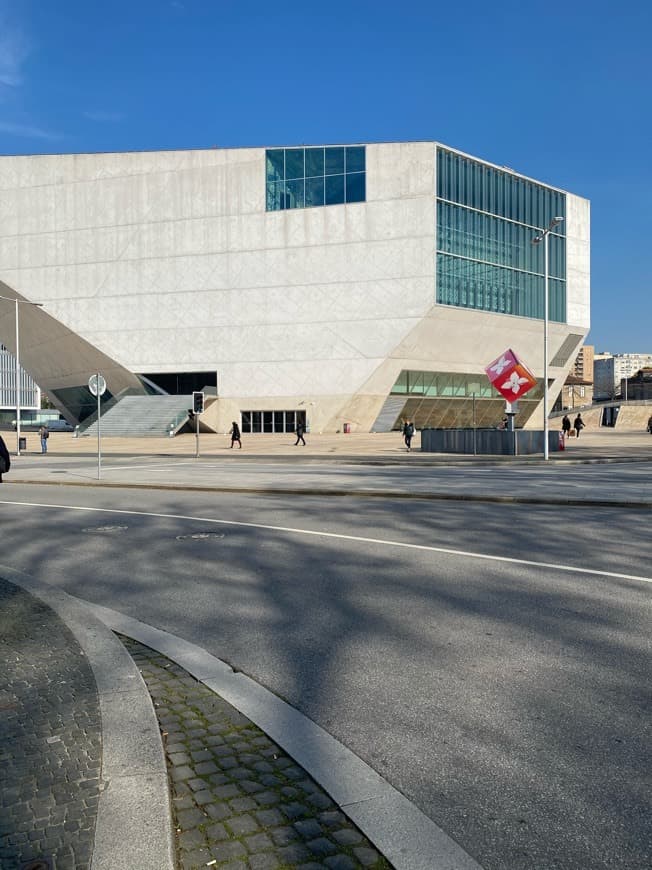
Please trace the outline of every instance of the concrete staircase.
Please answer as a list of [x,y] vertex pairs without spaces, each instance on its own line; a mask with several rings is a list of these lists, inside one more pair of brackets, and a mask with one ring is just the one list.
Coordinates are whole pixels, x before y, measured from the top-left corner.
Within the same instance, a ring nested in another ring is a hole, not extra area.
[[[148,437],[159,437],[176,433],[188,420],[188,409],[192,407],[192,395],[171,395],[131,396],[127,395],[121,398],[101,416],[101,436]],[[88,427],[80,426],[79,437],[97,436],[97,422],[93,421]]]

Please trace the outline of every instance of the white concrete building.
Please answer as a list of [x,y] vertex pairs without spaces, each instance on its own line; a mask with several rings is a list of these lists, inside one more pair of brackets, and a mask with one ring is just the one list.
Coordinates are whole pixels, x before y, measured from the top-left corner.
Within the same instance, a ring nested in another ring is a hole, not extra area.
[[[85,385],[91,373],[102,371],[113,396],[151,382],[170,392],[186,393],[209,386],[216,394],[204,420],[221,432],[241,419],[244,431],[292,429],[299,414],[317,431],[389,429],[406,415],[422,426],[470,425],[473,404],[480,426],[500,419],[503,403],[489,386],[483,367],[510,346],[540,379],[543,369],[544,247],[531,245],[532,237],[558,215],[565,219],[550,237],[549,373],[552,405],[590,326],[589,201],[429,141],[322,147],[217,149],[189,151],[0,157],[0,294],[41,302],[44,307],[23,306],[20,357],[29,372],[73,423],[84,418],[92,406]],[[517,423],[541,427],[541,389],[522,403]],[[0,302],[0,341],[12,348],[13,304]]]
[[652,353],[634,353],[616,354],[600,353],[594,361],[594,399],[599,400],[612,399],[621,396],[623,381],[635,375],[643,368],[652,368]]

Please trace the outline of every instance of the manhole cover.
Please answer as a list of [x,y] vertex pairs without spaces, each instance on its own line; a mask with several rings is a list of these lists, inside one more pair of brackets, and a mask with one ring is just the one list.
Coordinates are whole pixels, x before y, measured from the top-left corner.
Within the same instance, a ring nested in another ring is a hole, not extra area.
[[86,533],[100,533],[122,531],[128,529],[128,525],[119,525],[106,525],[95,527],[88,527],[81,530]]
[[200,532],[196,533],[191,533],[189,534],[176,536],[176,540],[199,540],[216,539],[220,539],[224,538],[224,534],[220,533],[210,532]]

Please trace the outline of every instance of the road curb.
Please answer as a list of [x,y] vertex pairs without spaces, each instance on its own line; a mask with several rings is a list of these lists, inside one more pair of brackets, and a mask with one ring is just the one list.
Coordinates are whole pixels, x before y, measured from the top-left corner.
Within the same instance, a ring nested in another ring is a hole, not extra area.
[[91,870],[172,870],[176,867],[167,771],[157,719],[148,690],[135,664],[122,645],[102,620],[97,618],[86,603],[54,587],[41,583],[25,573],[0,565],[3,577],[36,597],[53,610],[75,637],[87,658],[96,682],[100,704],[102,744],[101,789],[98,807]]
[[514,496],[502,495],[482,495],[458,493],[418,493],[401,490],[332,490],[320,488],[264,487],[236,487],[178,484],[134,483],[99,481],[29,480],[13,479],[10,483],[15,485],[96,488],[196,492],[284,496],[350,497],[378,499],[436,501],[457,501],[483,503],[540,505],[545,506],[617,508],[648,510],[652,509],[652,501],[633,501],[598,499],[576,499],[557,497]]
[[427,816],[354,753],[312,721],[268,690],[195,644],[101,605],[86,605],[112,630],[136,640],[170,659],[218,694],[250,720],[279,745],[322,787],[397,870],[482,870],[481,866]]

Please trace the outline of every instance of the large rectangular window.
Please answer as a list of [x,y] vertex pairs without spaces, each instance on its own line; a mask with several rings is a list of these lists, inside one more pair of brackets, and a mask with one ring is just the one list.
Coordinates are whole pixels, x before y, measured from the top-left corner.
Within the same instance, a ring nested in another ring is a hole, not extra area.
[[[437,148],[437,303],[533,318],[544,318],[544,245],[531,245],[537,231],[547,228],[553,216],[565,218],[566,209],[565,194],[442,148]],[[549,237],[549,314],[551,321],[566,322],[566,229],[563,221]]]
[[333,146],[326,147],[266,149],[266,209],[271,211],[366,201],[366,155],[364,146]]

